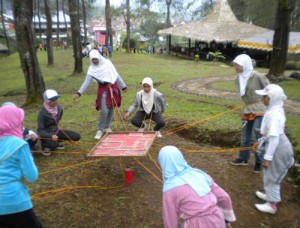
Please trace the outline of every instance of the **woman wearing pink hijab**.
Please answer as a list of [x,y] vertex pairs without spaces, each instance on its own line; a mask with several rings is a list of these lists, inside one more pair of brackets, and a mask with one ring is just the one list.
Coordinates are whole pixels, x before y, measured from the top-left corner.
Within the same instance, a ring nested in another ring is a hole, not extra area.
[[42,225],[37,218],[33,210],[33,208],[29,193],[23,182],[23,177],[27,181],[32,183],[36,181],[38,177],[38,171],[32,156],[27,142],[23,140],[22,129],[24,117],[24,111],[20,108],[9,105],[0,108],[0,227],[29,227],[33,228],[38,227],[42,227]]

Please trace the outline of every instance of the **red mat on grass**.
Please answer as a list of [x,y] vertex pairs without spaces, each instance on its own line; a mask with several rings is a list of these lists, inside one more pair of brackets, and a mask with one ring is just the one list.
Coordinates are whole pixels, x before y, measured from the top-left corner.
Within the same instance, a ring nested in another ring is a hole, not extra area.
[[104,156],[108,157],[121,156],[129,156],[127,157],[134,156],[132,157],[139,156],[145,156],[152,144],[156,136],[156,132],[126,132],[118,133],[112,132],[114,133],[109,133],[104,136],[89,153],[87,156],[92,157],[99,157]]

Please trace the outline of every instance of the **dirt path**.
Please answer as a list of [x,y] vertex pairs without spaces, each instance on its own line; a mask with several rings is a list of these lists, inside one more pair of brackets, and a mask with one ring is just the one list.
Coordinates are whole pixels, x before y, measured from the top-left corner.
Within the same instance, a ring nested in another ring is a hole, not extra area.
[[[240,96],[235,92],[225,90],[213,89],[212,84],[217,82],[224,81],[233,81],[236,77],[232,75],[230,76],[222,76],[202,78],[190,79],[175,83],[177,84],[172,85],[172,87],[182,92],[194,94],[202,96],[216,98],[234,100],[240,100]],[[285,109],[286,109],[288,113],[295,115],[300,115],[300,102],[295,100],[292,100],[288,99],[285,104]]]

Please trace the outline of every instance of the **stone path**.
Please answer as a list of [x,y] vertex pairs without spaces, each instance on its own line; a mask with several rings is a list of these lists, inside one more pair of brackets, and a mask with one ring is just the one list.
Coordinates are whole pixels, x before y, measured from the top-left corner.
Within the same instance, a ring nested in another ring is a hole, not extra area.
[[[182,92],[187,93],[194,94],[202,96],[216,98],[234,100],[240,100],[240,97],[237,92],[215,89],[212,86],[212,84],[221,81],[233,81],[235,78],[234,74],[230,76],[221,76],[201,78],[191,79],[178,82],[177,83],[172,85],[172,88],[174,88]],[[289,113],[295,115],[300,115],[300,101],[288,99],[285,103],[285,110]]]

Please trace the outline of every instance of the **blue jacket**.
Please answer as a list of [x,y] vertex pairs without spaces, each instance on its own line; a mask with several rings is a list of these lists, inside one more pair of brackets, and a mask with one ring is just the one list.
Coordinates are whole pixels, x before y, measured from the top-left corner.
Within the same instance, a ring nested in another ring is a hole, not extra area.
[[30,151],[29,146],[25,141],[18,138],[14,136],[7,136],[1,137],[0,135],[0,215],[5,215],[24,211],[32,208],[32,204],[29,193],[26,187],[22,182],[23,177],[29,182],[35,182],[38,177],[38,171]]

